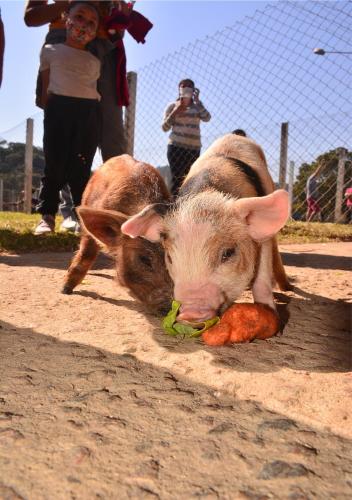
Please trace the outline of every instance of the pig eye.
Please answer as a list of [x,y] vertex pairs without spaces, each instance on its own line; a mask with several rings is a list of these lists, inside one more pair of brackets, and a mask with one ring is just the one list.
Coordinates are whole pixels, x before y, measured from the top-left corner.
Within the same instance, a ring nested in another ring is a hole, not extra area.
[[224,250],[221,256],[221,263],[225,263],[227,261],[236,254],[236,249],[235,247],[231,247]]
[[150,268],[148,269],[152,269],[152,261],[150,257],[146,255],[140,255],[139,258],[140,261],[144,266]]
[[172,264],[172,261],[171,257],[167,252],[166,256],[169,263]]

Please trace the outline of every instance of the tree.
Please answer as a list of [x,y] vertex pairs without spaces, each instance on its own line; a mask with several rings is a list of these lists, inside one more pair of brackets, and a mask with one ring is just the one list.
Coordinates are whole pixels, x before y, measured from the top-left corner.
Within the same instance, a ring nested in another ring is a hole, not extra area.
[[[4,141],[0,143],[0,178],[2,178],[4,182],[4,191],[13,190],[18,195],[24,188],[24,169],[25,143],[11,142],[8,143]],[[39,188],[40,180],[43,175],[45,162],[42,148],[34,147],[33,150],[33,188]]]
[[[334,214],[336,195],[336,189],[337,171],[339,156],[339,148],[326,152],[319,156],[311,164],[305,163],[302,164],[293,187],[293,199],[292,214],[294,219],[299,220],[305,220],[306,207],[306,185],[308,177],[312,174],[321,163],[325,165],[319,176],[319,185],[318,192],[319,204],[322,210],[322,221],[334,221]],[[348,160],[345,164],[345,171],[344,186],[349,187],[352,183],[352,152],[348,150],[347,155]],[[344,203],[343,210],[345,211],[346,208]]]

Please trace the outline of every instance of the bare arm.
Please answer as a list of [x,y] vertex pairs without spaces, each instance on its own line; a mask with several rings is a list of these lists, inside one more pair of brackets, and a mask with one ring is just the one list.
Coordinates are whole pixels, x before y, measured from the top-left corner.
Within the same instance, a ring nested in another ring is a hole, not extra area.
[[67,1],[57,1],[52,4],[48,4],[48,0],[28,0],[25,7],[24,18],[25,24],[30,27],[36,27],[44,25],[53,21],[59,18],[62,13],[66,11],[68,3]]
[[3,68],[3,62],[5,45],[5,41],[4,26],[1,17],[1,13],[0,16],[0,87],[2,82]]

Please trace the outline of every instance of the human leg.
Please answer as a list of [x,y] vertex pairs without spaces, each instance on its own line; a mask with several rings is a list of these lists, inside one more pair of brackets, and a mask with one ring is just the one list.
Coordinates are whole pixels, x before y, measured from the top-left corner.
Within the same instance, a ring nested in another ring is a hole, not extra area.
[[177,195],[179,189],[185,176],[186,176],[195,160],[199,157],[200,151],[183,148],[171,144],[168,146],[167,155],[169,164],[172,176],[172,189],[171,187],[172,194]]
[[99,134],[98,111],[98,102],[87,99],[79,99],[76,106],[76,113],[75,124],[73,136],[73,140],[70,151],[70,166],[67,172],[68,183],[70,187],[74,207],[80,206],[83,193],[90,176],[93,160],[97,147]]
[[61,190],[60,193],[60,202],[59,209],[64,219],[74,216],[73,209],[73,203],[70,189],[67,183]]
[[101,75],[98,81],[98,90],[101,96],[101,100],[99,104],[100,125],[99,144],[103,160],[106,161],[112,157],[126,153],[126,141],[123,123],[123,108],[117,104],[116,62],[116,54],[114,50],[107,53],[104,58],[101,71]]
[[[70,144],[70,133],[71,129],[65,108],[61,100],[56,96],[52,96],[48,101],[44,116],[44,142],[45,166],[39,194],[39,201],[37,207],[37,211],[43,215],[43,221],[45,221],[51,226],[57,212],[59,203],[59,191],[65,183],[65,168],[67,161]],[[35,234],[42,234],[45,232],[51,232],[47,228],[39,227]]]

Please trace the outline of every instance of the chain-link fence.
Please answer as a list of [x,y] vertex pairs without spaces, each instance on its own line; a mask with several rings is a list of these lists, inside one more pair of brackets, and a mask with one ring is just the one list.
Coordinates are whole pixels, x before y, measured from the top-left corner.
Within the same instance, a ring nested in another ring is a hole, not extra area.
[[[278,183],[280,170],[287,169],[285,185],[293,184],[292,217],[305,220],[307,208],[306,181],[323,160],[327,168],[320,173],[313,194],[319,208],[319,213],[324,221],[345,220],[346,206],[344,192],[352,185],[351,174],[352,90],[352,55],[327,52],[352,51],[352,2],[292,2],[282,1],[264,6],[253,15],[200,40],[195,41],[173,53],[138,70],[135,123],[129,128],[134,134],[128,138],[128,144],[134,144],[134,156],[160,168],[170,183],[167,153],[169,132],[163,132],[162,125],[165,109],[170,102],[175,102],[178,96],[178,83],[185,78],[191,78],[200,90],[200,99],[211,115],[210,121],[201,123],[202,150],[206,149],[216,138],[237,128],[244,129],[248,135],[261,145],[265,151],[273,179]],[[25,139],[25,121],[16,128],[1,135],[7,141],[13,141],[19,135]],[[35,115],[34,144],[40,145],[42,133],[42,113]],[[287,150],[282,156],[282,123],[288,123]],[[314,47],[323,47],[327,53],[323,56],[312,53]],[[94,168],[100,164],[101,158],[96,156]]]
[[[327,51],[352,51],[352,3],[343,1],[335,2],[285,2],[269,4],[250,17],[201,40],[197,40],[138,71],[137,104],[134,149],[135,156],[154,165],[163,166],[169,177],[167,151],[168,138],[161,128],[166,106],[178,98],[178,83],[185,78],[191,78],[200,90],[200,99],[212,116],[209,122],[201,124],[202,151],[208,147],[216,138],[237,128],[244,129],[249,136],[263,146],[274,181],[279,181],[281,124],[288,123],[287,174],[294,163],[295,177],[304,178],[298,193],[295,185],[293,201],[293,217],[305,220],[306,208],[306,180],[317,166],[316,159],[334,150],[337,161],[330,163],[329,175],[320,176],[316,195],[319,200],[323,220],[335,220],[335,212],[338,147],[350,150],[352,109],[352,55],[328,54],[321,56],[313,53],[313,48],[322,47]],[[342,187],[343,191],[352,183],[347,157]],[[340,209],[344,212],[343,197]],[[179,137],[185,131],[179,129]]]

